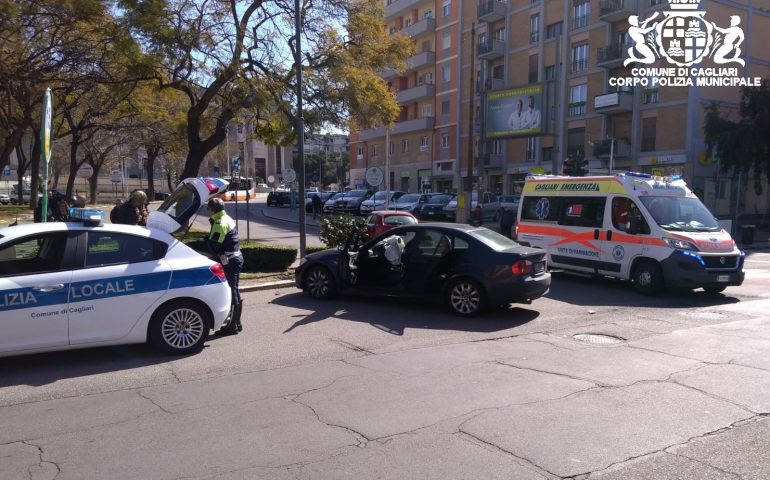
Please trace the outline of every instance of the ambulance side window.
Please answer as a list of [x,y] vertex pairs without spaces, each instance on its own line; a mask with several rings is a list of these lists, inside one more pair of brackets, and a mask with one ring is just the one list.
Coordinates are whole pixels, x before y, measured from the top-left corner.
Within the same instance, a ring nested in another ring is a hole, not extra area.
[[561,204],[561,214],[558,221],[559,225],[586,227],[593,228],[601,228],[603,224],[604,213],[606,201],[606,197],[563,197]]
[[638,231],[633,233],[644,234],[650,234],[650,229],[648,225],[636,204],[631,199],[620,197],[614,197],[612,204],[612,217],[613,227],[618,230],[625,232],[629,232],[633,222],[637,225]]
[[560,212],[560,197],[536,196],[528,196],[523,198],[523,203],[522,208],[521,219],[525,221],[539,221],[554,222],[558,221]]
[[61,269],[67,238],[67,232],[56,232],[25,238],[10,245],[3,246],[0,250],[0,276],[29,275],[57,271]]
[[149,238],[126,234],[110,232],[88,232],[85,267],[89,267],[146,262],[160,259],[165,255],[167,248],[166,244]]

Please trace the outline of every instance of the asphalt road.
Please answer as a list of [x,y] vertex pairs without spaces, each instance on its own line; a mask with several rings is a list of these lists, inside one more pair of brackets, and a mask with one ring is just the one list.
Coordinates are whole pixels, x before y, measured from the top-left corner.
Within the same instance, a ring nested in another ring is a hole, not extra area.
[[[143,346],[116,347],[1,359],[0,372],[0,478],[45,478],[390,479],[515,479],[566,478],[639,479],[770,479],[770,421],[770,328],[770,253],[752,251],[747,260],[747,284],[713,297],[697,291],[642,298],[620,281],[587,279],[556,274],[551,292],[543,299],[469,320],[452,316],[440,306],[349,297],[318,303],[293,288],[246,294],[242,335],[210,339],[202,354],[181,358],[162,356]],[[621,339],[616,344],[596,345],[574,340],[578,333],[607,334]]]

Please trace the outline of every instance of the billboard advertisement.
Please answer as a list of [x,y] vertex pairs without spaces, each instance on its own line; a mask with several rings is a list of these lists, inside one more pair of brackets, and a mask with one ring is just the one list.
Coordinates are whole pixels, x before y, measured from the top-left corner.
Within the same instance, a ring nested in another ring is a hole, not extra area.
[[486,138],[500,138],[522,136],[534,136],[543,134],[543,117],[542,113],[543,97],[543,84],[497,91],[487,92],[486,131]]

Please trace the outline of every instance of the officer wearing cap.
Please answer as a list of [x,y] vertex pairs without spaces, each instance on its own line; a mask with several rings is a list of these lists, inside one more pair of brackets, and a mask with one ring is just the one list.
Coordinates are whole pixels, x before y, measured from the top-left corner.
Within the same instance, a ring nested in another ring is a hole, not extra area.
[[236,222],[224,211],[224,202],[219,198],[213,198],[208,201],[207,205],[210,215],[209,221],[211,225],[209,236],[203,242],[207,250],[218,256],[223,266],[225,275],[232,292],[232,318],[228,325],[218,333],[226,335],[236,334],[242,330],[241,320],[242,302],[238,289],[239,275],[243,265],[243,257],[240,250],[240,245]]

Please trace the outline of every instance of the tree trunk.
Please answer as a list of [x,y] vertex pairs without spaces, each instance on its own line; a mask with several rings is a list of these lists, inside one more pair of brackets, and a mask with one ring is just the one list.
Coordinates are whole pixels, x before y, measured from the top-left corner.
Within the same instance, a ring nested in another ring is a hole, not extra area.
[[145,169],[147,173],[147,179],[148,183],[147,194],[149,200],[154,200],[155,195],[154,186],[154,165],[156,161],[160,151],[160,145],[154,145],[149,148],[145,147],[147,155],[145,166]]
[[174,189],[172,185],[172,177],[170,172],[168,170],[166,173],[166,177],[167,183],[169,190],[169,192],[173,192]]
[[34,209],[37,205],[38,198],[37,194],[40,188],[40,177],[41,153],[42,147],[38,130],[33,127],[34,137],[34,141],[30,159],[29,160],[29,166],[31,177],[30,208]]
[[188,153],[184,167],[181,175],[180,180],[198,175],[202,163],[208,153],[210,152],[226,139],[226,127],[229,122],[234,116],[232,110],[228,109],[223,110],[217,119],[216,126],[213,133],[205,140],[201,140],[200,136],[202,111],[195,109],[191,109],[187,114],[188,122],[187,130],[188,142]]
[[69,199],[73,195],[74,187],[78,169],[77,158],[77,154],[80,142],[80,135],[73,129],[70,147],[70,154],[69,177],[67,181],[66,194]]
[[21,143],[25,129],[18,128],[5,137],[2,149],[0,149],[0,171],[4,170],[10,163],[10,157],[13,152]]
[[98,182],[99,178],[99,173],[102,167],[102,163],[89,162],[93,169],[93,175],[89,178],[90,196],[89,194],[91,204],[97,203]]

